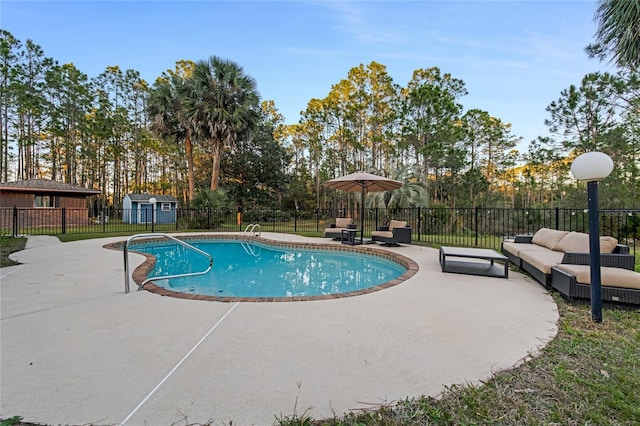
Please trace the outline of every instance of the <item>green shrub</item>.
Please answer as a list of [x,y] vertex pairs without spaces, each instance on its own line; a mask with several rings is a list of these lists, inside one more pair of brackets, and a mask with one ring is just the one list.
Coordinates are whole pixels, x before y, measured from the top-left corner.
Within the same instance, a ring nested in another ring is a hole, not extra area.
[[289,222],[292,218],[290,213],[279,210],[249,210],[244,213],[243,218],[243,222],[250,223],[260,223],[283,222]]

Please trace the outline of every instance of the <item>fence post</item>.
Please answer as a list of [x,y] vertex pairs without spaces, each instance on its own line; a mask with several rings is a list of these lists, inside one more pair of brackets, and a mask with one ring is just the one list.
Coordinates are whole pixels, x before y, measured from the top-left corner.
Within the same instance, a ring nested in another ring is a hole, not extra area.
[[479,211],[479,207],[476,206],[475,209],[475,226],[474,224],[475,232],[475,246],[478,246],[478,221]]
[[105,233],[106,233],[106,221],[107,223],[106,216],[106,208],[104,205],[102,208],[102,214],[101,218],[102,226],[102,232]]
[[422,227],[421,218],[421,209],[419,206],[417,209],[417,216],[418,214],[417,221],[417,234],[418,240],[420,243],[421,239],[421,231]]
[[[297,228],[298,214],[298,208],[296,205],[294,212],[294,232],[297,232]],[[275,223],[275,218],[274,221]]]
[[377,230],[379,227],[379,219],[378,212],[379,214],[379,209],[377,206],[375,209],[375,229]]
[[558,230],[559,230],[559,207],[555,207],[555,221],[556,225],[555,229]]
[[62,224],[62,234],[65,234],[66,232],[66,207],[62,207],[61,211],[62,217],[61,226]]
[[13,236],[14,238],[18,236],[18,210],[16,206],[14,204],[13,211],[13,219],[12,230]]

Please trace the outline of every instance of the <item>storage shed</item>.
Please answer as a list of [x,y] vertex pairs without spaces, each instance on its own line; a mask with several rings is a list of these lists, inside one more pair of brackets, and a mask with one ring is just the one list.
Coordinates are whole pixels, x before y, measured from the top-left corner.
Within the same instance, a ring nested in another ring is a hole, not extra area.
[[176,218],[177,200],[175,197],[166,195],[142,194],[131,193],[124,196],[123,203],[123,222],[135,224],[146,223],[169,224],[176,223]]
[[87,197],[98,195],[101,191],[90,189],[77,185],[46,179],[31,179],[20,181],[0,183],[0,213],[3,223],[15,215],[19,223],[24,226],[43,226],[58,225],[62,222],[61,215],[65,211],[65,220],[67,225],[76,224],[86,224],[89,216],[89,211],[87,207]]

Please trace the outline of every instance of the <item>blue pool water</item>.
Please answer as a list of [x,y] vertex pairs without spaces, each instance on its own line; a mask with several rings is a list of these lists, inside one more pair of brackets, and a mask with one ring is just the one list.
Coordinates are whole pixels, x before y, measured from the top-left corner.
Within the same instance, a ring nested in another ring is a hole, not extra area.
[[[225,297],[278,297],[315,296],[349,292],[365,289],[384,283],[400,276],[407,270],[404,266],[381,257],[357,253],[314,249],[279,247],[261,243],[227,240],[212,240],[196,241],[188,240],[190,244],[212,255],[214,259],[212,271],[204,275],[181,278],[154,280],[154,284],[176,292]],[[134,250],[153,254],[156,258],[155,268],[148,273],[148,277],[158,277],[205,270],[210,262],[203,255],[173,242],[135,244]]]

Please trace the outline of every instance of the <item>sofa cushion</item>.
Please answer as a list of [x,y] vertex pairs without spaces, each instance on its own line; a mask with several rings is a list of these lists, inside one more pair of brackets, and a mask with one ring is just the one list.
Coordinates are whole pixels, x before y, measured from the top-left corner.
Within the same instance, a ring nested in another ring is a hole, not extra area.
[[537,269],[545,274],[551,274],[551,268],[561,263],[565,253],[549,250],[521,250],[519,254],[521,260],[525,261]]
[[350,218],[336,218],[335,228],[347,228],[348,226],[349,225],[353,223],[352,219]]
[[[563,238],[554,248],[554,250],[564,252],[570,252],[589,253],[589,235],[585,233],[575,232],[571,232]],[[600,237],[600,253],[612,253],[615,249],[618,242],[615,238],[608,236]]]
[[395,228],[403,228],[407,226],[407,222],[405,221],[391,220],[389,223],[388,229],[392,231]]
[[377,237],[392,238],[393,236],[393,232],[391,231],[374,231],[371,233],[372,237]]
[[504,250],[505,250],[517,257],[519,257],[519,253],[523,250],[544,251],[549,250],[548,248],[534,244],[522,243],[517,243],[510,241],[505,241],[502,246]]
[[335,234],[340,235],[342,230],[347,229],[348,228],[344,228],[328,227],[330,228],[325,228],[324,232],[326,233],[324,234]]
[[547,228],[540,228],[534,235],[532,241],[533,244],[536,244],[553,250],[554,246],[561,240],[570,232],[566,231],[560,231]]
[[[601,267],[601,284],[605,286],[627,288],[640,289],[640,273],[632,271],[627,269],[611,267]],[[559,264],[555,268],[575,276],[578,283],[585,284],[590,284],[590,265]]]

